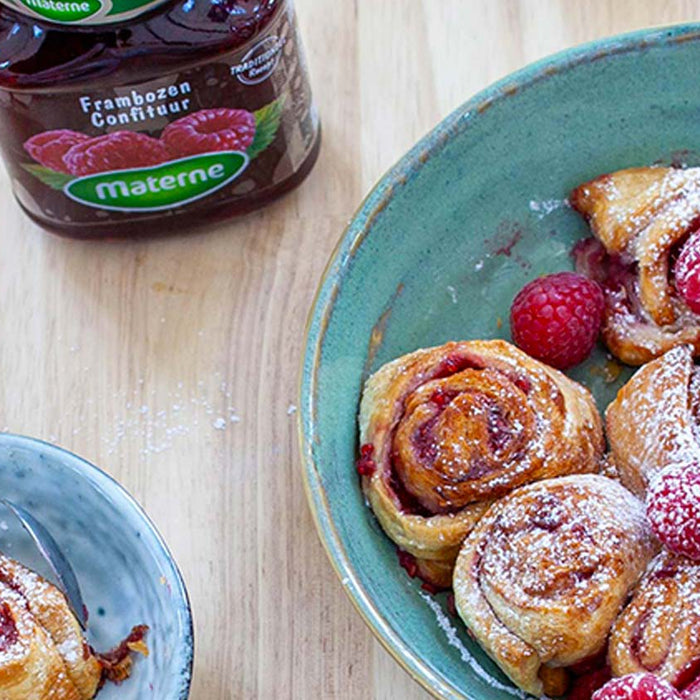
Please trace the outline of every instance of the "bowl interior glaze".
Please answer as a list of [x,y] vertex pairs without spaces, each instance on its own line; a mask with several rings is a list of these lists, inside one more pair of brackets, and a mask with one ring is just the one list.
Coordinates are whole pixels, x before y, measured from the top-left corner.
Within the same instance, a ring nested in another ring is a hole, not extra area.
[[[687,26],[625,35],[575,49],[524,69],[476,96],[441,123],[383,178],[355,215],[328,267],[310,317],[302,381],[300,423],[306,486],[321,537],[348,594],[381,641],[417,680],[439,697],[490,700],[519,694],[469,637],[460,621],[447,616],[443,597],[430,598],[398,565],[395,550],[364,503],[354,466],[357,444],[357,411],[363,379],[385,362],[410,351],[456,339],[509,337],[508,317],[511,300],[524,283],[540,274],[572,268],[570,253],[574,241],[587,234],[587,226],[563,201],[573,187],[602,173],[626,167],[663,163],[700,164],[700,82],[696,73],[700,60],[699,26]],[[602,348],[570,375],[591,387],[602,411],[632,371],[609,363]]]
[[[99,700],[183,700],[188,697],[192,666],[193,644],[191,611],[182,578],[165,544],[141,508],[113,479],[86,461],[55,446],[25,437],[0,434],[0,487],[3,497],[26,508],[50,531],[74,569],[89,613],[88,640],[97,651],[107,651],[121,641],[135,624],[147,624],[150,628],[146,639],[150,652],[149,658],[137,657],[132,676],[119,687],[108,683],[99,694]],[[40,573],[45,574],[44,563],[17,521],[3,509],[0,513],[0,550]]]

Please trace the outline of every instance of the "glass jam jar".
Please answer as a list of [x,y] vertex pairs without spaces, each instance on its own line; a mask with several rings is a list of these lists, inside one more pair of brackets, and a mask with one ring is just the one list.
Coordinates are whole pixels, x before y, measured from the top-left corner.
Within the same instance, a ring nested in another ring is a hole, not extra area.
[[320,133],[291,0],[0,0],[0,146],[20,205],[34,221],[55,233],[82,238],[137,236],[176,231],[183,227],[242,214],[262,206],[301,183],[313,166],[319,151]]

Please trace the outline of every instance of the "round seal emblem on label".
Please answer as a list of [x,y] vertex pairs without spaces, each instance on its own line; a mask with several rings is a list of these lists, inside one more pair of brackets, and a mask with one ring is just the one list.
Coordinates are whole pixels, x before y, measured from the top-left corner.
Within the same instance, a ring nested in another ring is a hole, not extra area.
[[232,67],[231,71],[241,83],[248,85],[255,85],[263,82],[273,73],[279,62],[284,45],[286,40],[275,35],[271,35],[259,42],[248,51],[238,65]]

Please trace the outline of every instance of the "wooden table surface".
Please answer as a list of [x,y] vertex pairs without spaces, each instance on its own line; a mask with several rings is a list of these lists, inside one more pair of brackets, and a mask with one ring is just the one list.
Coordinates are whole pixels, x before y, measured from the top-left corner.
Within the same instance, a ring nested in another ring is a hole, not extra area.
[[346,598],[318,540],[302,489],[296,432],[296,394],[305,320],[319,277],[338,237],[367,190],[408,147],[455,107],[487,84],[542,56],[600,36],[700,18],[700,2],[648,0],[296,0],[323,125],[324,141],[318,165],[302,188],[262,212],[199,234],[146,242],[103,244],[63,240],[43,233],[23,216],[12,199],[6,174],[0,175],[0,300],[0,429],[41,437],[81,454],[114,475],[145,507],[168,542],[187,580],[195,614],[197,650],[192,695],[195,700],[237,699],[415,699],[428,697],[380,647]]

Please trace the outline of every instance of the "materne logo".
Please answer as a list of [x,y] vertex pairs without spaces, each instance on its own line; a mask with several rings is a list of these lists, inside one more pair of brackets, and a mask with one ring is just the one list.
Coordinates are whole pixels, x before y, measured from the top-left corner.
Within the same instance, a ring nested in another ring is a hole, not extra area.
[[99,13],[102,8],[102,3],[98,0],[19,0],[23,6],[44,18],[55,21],[65,23],[70,23],[83,21]]
[[126,20],[142,13],[163,2],[165,0],[0,0],[2,2],[25,14],[62,24],[104,24]]
[[248,167],[249,159],[248,154],[238,151],[229,151],[203,154],[172,161],[160,165],[144,168],[106,172],[75,179],[64,186],[64,193],[76,202],[98,209],[127,212],[154,212],[182,206],[207,196],[226,186],[238,177]]

